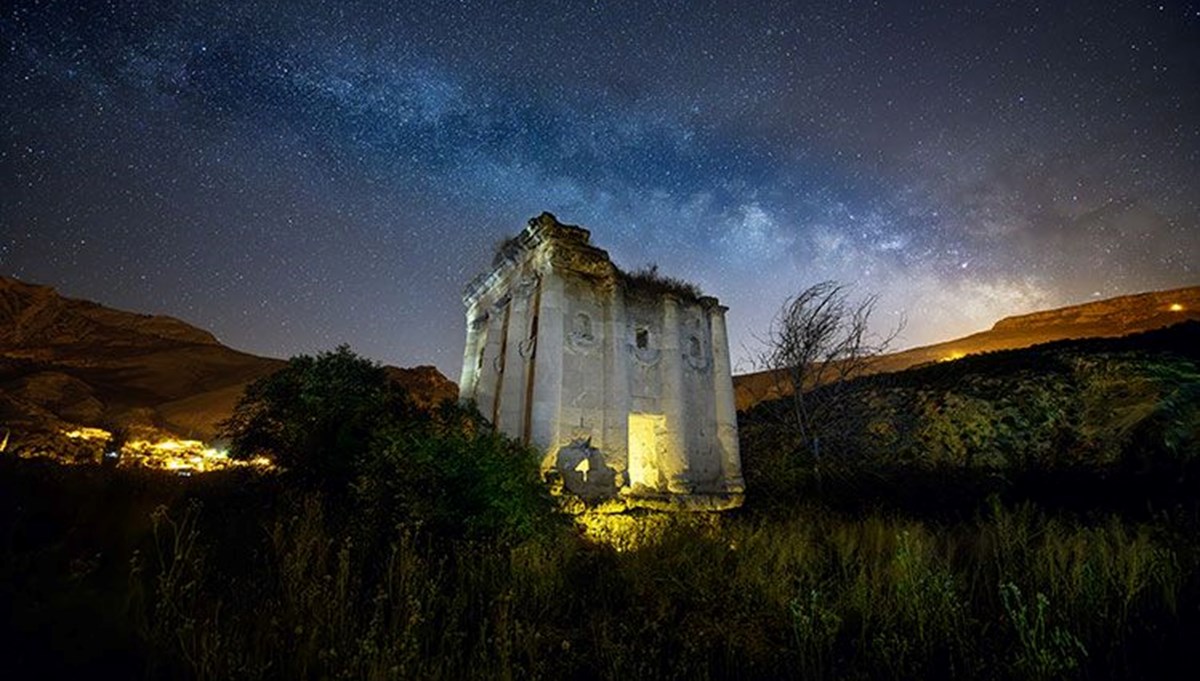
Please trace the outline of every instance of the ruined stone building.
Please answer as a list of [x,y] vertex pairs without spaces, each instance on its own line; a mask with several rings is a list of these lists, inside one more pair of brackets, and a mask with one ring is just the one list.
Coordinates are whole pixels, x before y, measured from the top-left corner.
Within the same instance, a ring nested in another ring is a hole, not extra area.
[[654,276],[630,276],[613,265],[606,251],[591,245],[589,230],[561,223],[545,212],[499,249],[491,271],[475,279],[466,290],[467,334],[460,388],[462,399],[471,401],[502,431],[543,451],[542,471],[555,489],[581,506],[611,510],[639,507],[666,509],[723,509],[741,504],[743,490],[724,306],[677,281]]

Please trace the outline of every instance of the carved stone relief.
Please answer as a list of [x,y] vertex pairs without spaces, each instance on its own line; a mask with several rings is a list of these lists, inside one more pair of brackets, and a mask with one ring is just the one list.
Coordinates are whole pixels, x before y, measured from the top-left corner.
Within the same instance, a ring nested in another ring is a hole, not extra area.
[[572,316],[570,331],[567,336],[568,344],[573,350],[587,354],[598,345],[591,315],[585,312],[578,312]]
[[535,272],[528,275],[521,277],[514,285],[512,290],[515,295],[522,299],[528,299],[537,288],[540,278]]

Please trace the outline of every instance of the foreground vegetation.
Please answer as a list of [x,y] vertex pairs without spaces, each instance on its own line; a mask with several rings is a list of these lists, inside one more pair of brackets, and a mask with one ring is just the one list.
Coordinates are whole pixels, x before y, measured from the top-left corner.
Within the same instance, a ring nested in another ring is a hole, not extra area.
[[318,492],[289,492],[275,479],[235,472],[185,479],[148,471],[55,466],[46,462],[5,460],[1,465],[5,549],[0,566],[0,610],[6,613],[3,666],[22,677],[80,673],[173,678],[661,678],[754,677],[835,678],[1163,678],[1184,667],[1200,629],[1197,513],[1179,508],[1130,519],[1108,511],[1047,513],[1028,502],[1008,504],[994,498],[969,517],[943,519],[868,510],[836,512],[815,504],[768,516],[749,512],[725,516],[715,524],[686,519],[645,519],[649,539],[632,551],[587,541],[574,528],[558,526],[523,540],[450,538],[414,527],[396,529],[382,548],[363,541],[355,528],[369,519],[334,515]]
[[[843,466],[808,458],[758,414],[743,424],[743,451],[751,493],[747,507],[729,514],[592,519],[589,532],[550,512],[528,450],[490,431],[470,410],[450,407],[431,414],[412,412],[373,369],[343,350],[303,360],[251,391],[232,427],[244,457],[283,448],[292,457],[277,476],[236,469],[186,478],[155,471],[0,458],[0,614],[0,673],[6,678],[100,675],[105,678],[1055,678],[1166,678],[1184,675],[1200,630],[1200,474],[1194,448],[1195,360],[1170,342],[997,356],[856,385],[862,396],[892,395],[892,430],[873,428],[842,441]],[[940,444],[946,456],[915,459],[909,453]]]

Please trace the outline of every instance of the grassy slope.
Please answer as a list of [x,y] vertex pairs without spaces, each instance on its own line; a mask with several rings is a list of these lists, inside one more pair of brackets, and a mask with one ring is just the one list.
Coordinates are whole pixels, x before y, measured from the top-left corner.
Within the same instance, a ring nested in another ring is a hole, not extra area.
[[[1075,473],[1087,478],[1117,477],[1133,485],[1146,475],[1155,482],[1187,480],[1200,454],[1200,322],[1189,323],[1123,338],[1057,342],[1026,349],[991,353],[893,374],[872,376],[845,385],[822,438],[827,475],[848,475],[865,481],[878,471],[938,471],[948,477],[1012,479],[1029,474],[1042,477]],[[740,427],[748,484],[766,497],[803,497],[813,463],[787,424],[788,400],[762,404],[741,417]],[[828,396],[832,389],[826,388],[814,397]]]
[[[1200,286],[1181,289],[1143,293],[1001,319],[989,330],[940,343],[889,353],[878,358],[871,365],[871,372],[885,373],[896,372],[940,361],[946,358],[1024,348],[1059,340],[1118,337],[1162,328],[1189,320],[1200,321]],[[768,372],[757,372],[733,377],[738,410],[746,410],[761,402],[790,391],[790,385]],[[1172,309],[1175,304],[1183,309]]]
[[[351,511],[326,511],[319,500],[279,488],[276,480],[232,475],[177,478],[144,472],[0,459],[0,612],[5,613],[0,669],[4,677],[89,675],[162,677],[539,678],[1070,678],[1166,678],[1191,663],[1190,645],[1200,636],[1200,511],[1190,448],[1168,447],[1167,432],[1194,425],[1195,327],[1105,344],[1069,344],[983,357],[861,383],[861,389],[886,401],[897,426],[888,445],[862,438],[850,474],[813,485],[801,456],[784,481],[752,480],[750,507],[712,522],[683,519],[646,521],[654,540],[633,551],[591,545],[568,529],[515,547],[434,537],[411,528],[384,538],[357,536],[364,520]],[[748,474],[779,464],[768,441],[769,419],[746,424]],[[942,446],[936,461],[914,459],[917,446]],[[1058,502],[1088,484],[1095,489],[1072,505]]]

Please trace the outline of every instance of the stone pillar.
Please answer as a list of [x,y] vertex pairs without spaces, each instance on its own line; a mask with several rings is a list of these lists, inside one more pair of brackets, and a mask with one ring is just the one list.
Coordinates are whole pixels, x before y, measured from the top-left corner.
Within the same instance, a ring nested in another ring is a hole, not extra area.
[[538,343],[535,356],[531,414],[531,444],[544,452],[547,457],[543,462],[550,461],[560,445],[562,385],[564,342],[563,319],[565,307],[563,279],[548,266],[541,276]]
[[526,376],[532,355],[531,324],[533,315],[531,308],[537,281],[534,277],[518,275],[513,278],[509,288],[511,299],[507,316],[507,337],[503,367],[502,386],[497,426],[501,431],[518,440],[523,437],[526,393]]
[[686,431],[687,425],[683,377],[683,350],[680,340],[680,323],[678,303],[674,297],[667,295],[662,298],[663,314],[662,318],[661,365],[662,391],[660,401],[666,422],[659,466],[667,481],[669,492],[681,494],[690,492],[687,478],[688,460]]
[[478,373],[475,393],[479,411],[486,418],[494,422],[498,415],[499,399],[498,391],[501,385],[503,362],[501,351],[505,331],[506,307],[507,303],[501,304],[490,303],[483,347],[483,362]]
[[736,407],[734,399],[729,348],[724,313],[728,309],[718,304],[708,309],[712,336],[713,369],[712,373],[718,443],[721,449],[721,468],[724,487],[728,493],[744,493],[744,482],[742,474],[738,440]]
[[480,337],[482,330],[486,328],[483,324],[477,325],[477,303],[471,305],[466,312],[466,325],[467,329],[462,368],[459,384],[460,388],[460,400],[464,402],[473,398],[477,385],[479,369],[478,360]]
[[616,484],[618,488],[627,488],[629,484],[628,418],[631,405],[629,382],[629,354],[624,293],[622,289],[613,283],[605,310],[603,351],[606,380],[603,408],[604,414],[604,437],[600,447],[605,454],[607,463],[616,473]]

